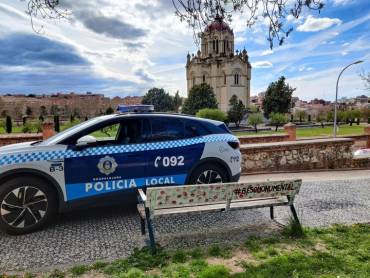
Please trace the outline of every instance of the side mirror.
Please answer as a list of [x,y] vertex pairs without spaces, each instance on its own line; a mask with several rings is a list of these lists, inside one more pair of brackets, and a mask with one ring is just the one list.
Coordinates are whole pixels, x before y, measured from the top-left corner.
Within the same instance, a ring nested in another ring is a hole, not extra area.
[[77,148],[82,148],[86,147],[90,145],[93,145],[97,143],[97,139],[93,136],[89,135],[87,135],[78,139],[76,145]]

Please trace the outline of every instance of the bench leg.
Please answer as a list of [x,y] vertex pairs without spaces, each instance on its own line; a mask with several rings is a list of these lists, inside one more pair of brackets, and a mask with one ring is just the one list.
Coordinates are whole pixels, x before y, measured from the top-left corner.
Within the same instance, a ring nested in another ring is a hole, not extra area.
[[272,205],[270,208],[270,217],[273,221],[274,217],[274,208]]
[[300,231],[303,232],[303,230],[297,214],[297,213],[293,204],[291,204],[290,207],[293,217],[296,222],[299,226]]
[[155,239],[154,234],[154,229],[152,221],[150,217],[150,214],[149,209],[146,208],[145,211],[147,223],[148,229],[149,238],[150,242],[150,247],[152,252],[155,253],[156,251]]

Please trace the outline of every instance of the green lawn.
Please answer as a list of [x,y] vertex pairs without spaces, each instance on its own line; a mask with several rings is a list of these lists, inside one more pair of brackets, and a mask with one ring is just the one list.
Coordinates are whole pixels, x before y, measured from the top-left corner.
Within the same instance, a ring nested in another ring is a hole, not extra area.
[[[109,263],[99,262],[89,265],[77,265],[65,272],[57,270],[50,273],[43,273],[43,277],[57,278],[66,277],[77,277],[82,275],[98,277],[127,277],[136,278],[153,277],[204,278],[223,278],[272,277],[276,278],[299,277],[370,277],[370,224],[358,224],[352,226],[336,225],[329,228],[305,229],[305,234],[300,237],[293,237],[292,228],[287,228],[282,234],[266,238],[250,238],[243,243],[222,246],[214,245],[207,248],[182,249],[175,251],[165,250],[160,247],[156,255],[151,255],[147,248],[136,250],[129,258],[119,260]],[[22,273],[23,277],[31,277],[36,274]]]
[[[301,128],[297,128],[297,137],[299,138],[310,137],[323,137],[332,136],[333,132],[333,127],[330,126],[322,128],[321,127]],[[364,133],[364,125],[355,125],[351,126],[347,125],[340,125],[337,133],[339,136],[352,135],[360,135]],[[260,132],[256,133],[252,132],[235,132],[235,135],[240,136],[245,135],[250,136],[261,135],[282,134],[285,132],[282,130],[278,130],[277,132],[273,131],[265,132]]]

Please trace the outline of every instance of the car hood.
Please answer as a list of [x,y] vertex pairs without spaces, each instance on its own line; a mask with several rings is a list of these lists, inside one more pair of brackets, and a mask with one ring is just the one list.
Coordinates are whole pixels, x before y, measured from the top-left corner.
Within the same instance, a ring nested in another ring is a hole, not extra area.
[[35,147],[31,145],[37,141],[32,141],[34,142],[29,142],[13,144],[1,147],[0,148],[0,156],[5,155],[13,154],[21,152],[24,152],[32,150],[32,148],[34,148]]

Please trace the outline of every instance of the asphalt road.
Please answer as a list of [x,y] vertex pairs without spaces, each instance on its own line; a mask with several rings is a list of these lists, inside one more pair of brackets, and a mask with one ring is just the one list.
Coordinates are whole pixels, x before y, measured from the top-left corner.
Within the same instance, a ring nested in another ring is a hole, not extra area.
[[[145,243],[140,233],[140,222],[133,206],[123,206],[121,207],[95,208],[67,213],[57,217],[52,225],[44,230],[23,236],[10,236],[0,233],[0,272],[21,270],[25,269],[32,270],[62,268],[81,263],[88,263],[98,260],[110,260],[127,256],[137,247],[143,246]],[[219,242],[241,240],[252,234],[269,233],[277,233],[280,228],[274,222],[269,219],[268,208],[250,210],[236,211],[225,213],[221,212],[174,216],[164,216],[155,221],[157,234],[160,244],[169,247],[189,247]],[[370,178],[347,172],[347,179],[325,181],[319,180],[304,182],[300,193],[297,197],[295,203],[303,225],[308,226],[325,226],[337,223],[370,223]],[[282,207],[275,210],[279,221],[284,222],[289,216],[288,208]],[[289,178],[296,178],[291,174],[280,174],[281,176],[267,176],[272,179]],[[250,175],[241,179],[252,180]],[[259,180],[268,177],[258,176]]]

